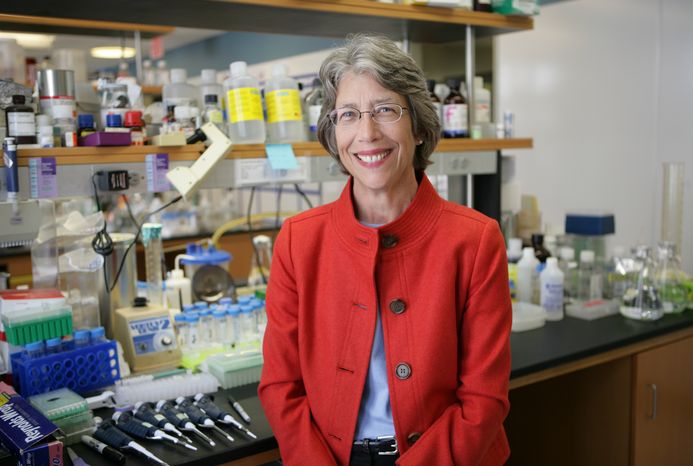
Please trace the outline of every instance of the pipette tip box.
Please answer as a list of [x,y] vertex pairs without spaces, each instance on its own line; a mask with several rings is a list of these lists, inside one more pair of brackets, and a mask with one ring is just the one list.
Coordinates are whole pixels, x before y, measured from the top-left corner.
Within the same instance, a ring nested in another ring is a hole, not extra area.
[[15,346],[25,345],[31,343],[73,334],[72,316],[73,315],[71,306],[66,305],[48,309],[40,307],[26,309],[20,313],[2,314],[2,322],[5,328],[6,338],[9,343]]
[[566,234],[574,234],[586,236],[601,236],[615,233],[615,218],[613,213],[597,211],[593,212],[586,211],[566,214],[565,227]]
[[263,359],[261,349],[254,347],[248,347],[235,349],[213,354],[207,356],[206,361],[210,373],[218,379],[224,389],[231,388],[260,381],[263,363]]

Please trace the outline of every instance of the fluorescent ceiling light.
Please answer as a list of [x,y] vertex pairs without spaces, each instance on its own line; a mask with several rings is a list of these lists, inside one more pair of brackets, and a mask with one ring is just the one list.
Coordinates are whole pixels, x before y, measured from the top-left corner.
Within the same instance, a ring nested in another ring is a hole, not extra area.
[[4,33],[0,33],[0,39],[12,39],[16,40],[17,44],[26,49],[50,49],[56,37],[55,35],[36,34],[14,33]]
[[136,53],[135,49],[131,47],[126,47],[123,49],[120,47],[114,46],[109,47],[98,47],[92,48],[90,52],[92,57],[97,58],[111,59],[130,58],[134,57]]

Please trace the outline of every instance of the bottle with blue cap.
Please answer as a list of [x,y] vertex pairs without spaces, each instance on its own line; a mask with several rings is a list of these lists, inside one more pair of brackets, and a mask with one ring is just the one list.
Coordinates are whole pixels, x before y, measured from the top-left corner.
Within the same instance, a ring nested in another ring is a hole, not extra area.
[[222,308],[218,308],[212,312],[214,322],[213,327],[215,331],[215,343],[222,346],[227,346],[227,332],[226,311]]
[[185,313],[180,313],[174,315],[174,321],[176,329],[177,338],[180,346],[183,351],[189,348],[189,334],[188,325]]
[[253,297],[250,302],[250,304],[253,308],[254,320],[254,328],[257,329],[257,325],[261,323],[260,320],[261,319],[260,314],[262,310],[262,302],[259,298]]
[[242,306],[243,305],[248,305],[250,302],[252,298],[252,296],[248,295],[242,295],[237,298],[238,304]]
[[252,305],[240,305],[240,326],[241,330],[240,341],[242,343],[249,343],[253,342],[256,338],[255,337],[256,330],[255,323],[255,319]]
[[195,309],[199,312],[200,311],[208,309],[209,307],[208,303],[204,301],[198,301],[194,303],[194,305]]
[[55,338],[46,340],[45,344],[46,350],[46,354],[50,355],[57,354],[62,352],[62,337],[57,337]]
[[108,342],[109,341],[105,336],[105,329],[102,325],[94,328],[90,330],[90,337],[91,345],[95,345]]
[[205,346],[211,345],[214,341],[214,336],[213,319],[212,312],[209,308],[199,311],[200,320],[201,334],[202,338],[201,343]]
[[187,312],[186,315],[186,321],[188,325],[189,337],[189,345],[191,349],[198,349],[200,346],[200,317],[199,313],[195,312]]
[[75,349],[89,346],[90,342],[90,330],[79,330],[73,333],[73,337],[74,341]]
[[41,358],[45,356],[44,345],[44,341],[39,341],[35,342],[26,344],[27,354],[28,359],[37,359]]
[[233,304],[233,299],[230,297],[224,297],[219,300],[219,305],[222,306],[229,306]]
[[238,344],[240,341],[241,332],[240,327],[240,305],[236,304],[232,304],[227,307],[227,335],[228,341],[231,346]]

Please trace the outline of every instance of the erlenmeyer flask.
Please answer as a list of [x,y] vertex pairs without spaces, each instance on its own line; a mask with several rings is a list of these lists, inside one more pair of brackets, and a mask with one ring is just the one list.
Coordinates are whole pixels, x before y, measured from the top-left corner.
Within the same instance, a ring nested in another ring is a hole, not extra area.
[[259,235],[254,237],[253,241],[255,248],[253,252],[252,263],[250,273],[248,279],[248,286],[251,287],[262,285],[266,285],[268,283],[271,261],[271,239],[264,235]]
[[679,260],[676,253],[676,245],[672,242],[660,242],[658,246],[658,257],[659,261],[656,270],[656,277],[660,292],[663,310],[666,313],[679,313],[683,311],[687,304],[687,300],[685,291],[681,283],[681,275],[679,265]]
[[647,246],[637,246],[634,251],[636,256],[636,263],[632,275],[629,279],[627,288],[621,302],[620,311],[623,316],[638,320],[656,320],[662,317],[664,313],[662,307],[659,289],[657,284],[655,270],[651,254],[651,248]]

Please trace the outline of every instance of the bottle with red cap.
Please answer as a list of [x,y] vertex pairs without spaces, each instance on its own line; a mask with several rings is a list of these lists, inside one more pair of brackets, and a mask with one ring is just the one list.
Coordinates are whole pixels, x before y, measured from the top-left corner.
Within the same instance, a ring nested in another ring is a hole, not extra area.
[[144,124],[141,117],[142,113],[139,111],[128,111],[125,115],[125,119],[124,126],[130,129],[131,139],[131,145],[144,145],[146,141],[146,132],[144,128]]

